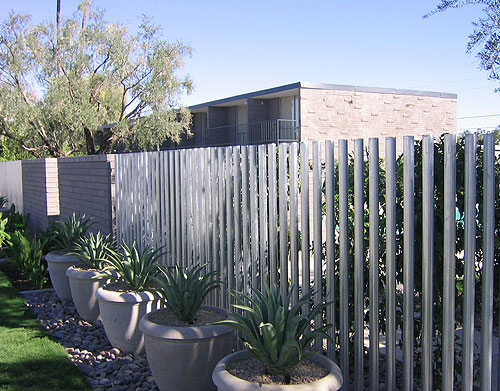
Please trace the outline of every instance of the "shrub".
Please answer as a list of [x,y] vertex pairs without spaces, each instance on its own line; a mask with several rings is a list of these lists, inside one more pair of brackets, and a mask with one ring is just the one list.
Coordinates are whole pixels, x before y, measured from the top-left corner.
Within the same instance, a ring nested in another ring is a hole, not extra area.
[[55,222],[53,226],[54,240],[55,248],[58,250],[63,250],[70,252],[74,250],[77,242],[86,235],[89,229],[93,225],[92,218],[87,218],[85,214],[81,215],[73,213],[72,217]]
[[127,290],[138,292],[149,290],[154,280],[158,273],[158,266],[157,261],[162,255],[159,249],[153,249],[148,246],[141,252],[137,249],[135,241],[131,247],[122,244],[119,251],[111,255],[106,263],[108,264],[96,278],[100,278],[104,277],[108,278],[112,281],[120,282],[125,285]]
[[317,314],[321,313],[329,303],[324,302],[316,306],[313,310],[306,314],[300,314],[302,308],[308,308],[311,297],[316,293],[312,292],[305,294],[292,308],[290,304],[291,292],[288,292],[286,297],[281,297],[279,285],[271,288],[266,288],[265,294],[253,289],[253,297],[239,292],[230,293],[239,304],[234,304],[235,308],[242,310],[244,314],[232,313],[232,318],[215,323],[231,326],[241,333],[244,346],[260,361],[264,364],[269,374],[283,375],[286,383],[290,382],[289,370],[306,358],[317,353],[309,350],[312,343],[318,338],[326,338],[332,340],[325,331],[332,326],[329,324],[310,330],[311,322]]
[[109,260],[116,252],[116,242],[110,234],[103,236],[99,231],[95,236],[92,232],[86,237],[81,238],[75,245],[75,249],[74,253],[81,262],[84,268],[91,269],[100,270],[104,268]]
[[11,205],[10,210],[7,216],[8,222],[6,226],[6,232],[13,233],[17,231],[25,232],[28,228],[29,218],[29,214],[25,215],[18,212],[16,212],[15,205]]
[[192,323],[193,319],[203,302],[208,293],[220,286],[221,280],[213,280],[212,277],[218,276],[218,272],[214,271],[204,275],[200,274],[206,265],[198,265],[191,268],[182,269],[178,264],[173,267],[167,268],[159,265],[159,275],[155,280],[158,285],[158,292],[162,298],[166,307],[180,320],[185,322]]
[[6,229],[8,222],[8,218],[3,218],[2,213],[0,213],[0,252],[4,245],[8,245],[11,237],[9,233],[8,233]]
[[16,266],[20,274],[28,280],[35,289],[42,289],[47,280],[47,268],[45,264],[42,260],[44,243],[39,239],[26,233],[20,231],[16,231],[11,236],[10,259]]

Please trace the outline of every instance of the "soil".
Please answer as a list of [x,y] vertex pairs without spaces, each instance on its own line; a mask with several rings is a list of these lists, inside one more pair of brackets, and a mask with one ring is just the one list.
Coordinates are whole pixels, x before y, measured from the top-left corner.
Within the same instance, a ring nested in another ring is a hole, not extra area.
[[[103,289],[110,291],[117,292],[131,292],[131,290],[127,284],[125,282],[121,281],[116,281],[118,282],[113,282],[108,284],[103,287]],[[153,287],[149,288],[149,289],[153,290],[154,289]]]
[[[227,367],[227,371],[234,376],[250,382],[269,385],[283,385],[285,384],[283,375],[271,375],[266,372],[264,364],[255,358],[251,357],[244,360],[229,363]],[[290,384],[304,384],[316,381],[328,375],[328,370],[316,363],[306,358],[289,371],[291,379]]]
[[151,322],[161,325],[165,326],[174,327],[193,327],[206,326],[225,319],[228,318],[226,314],[220,312],[220,310],[210,309],[200,309],[196,314],[192,322],[187,322],[179,320],[176,316],[167,309],[161,309],[151,314],[149,318]]
[[[7,261],[2,261],[4,262],[0,262],[0,271],[6,274],[7,278],[9,279],[12,285],[17,291],[22,291],[35,290],[38,288],[34,288],[27,279],[23,278],[18,272],[17,268],[12,263]],[[43,288],[53,288],[49,277],[48,280],[45,284]]]

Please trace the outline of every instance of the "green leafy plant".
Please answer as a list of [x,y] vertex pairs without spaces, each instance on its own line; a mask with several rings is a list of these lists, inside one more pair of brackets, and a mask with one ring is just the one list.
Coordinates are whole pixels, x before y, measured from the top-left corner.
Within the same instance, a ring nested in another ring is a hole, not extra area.
[[10,259],[16,266],[20,274],[28,280],[34,288],[41,289],[47,281],[47,268],[42,259],[43,253],[42,249],[44,245],[43,241],[27,233],[16,231],[11,236]]
[[158,286],[157,291],[163,299],[165,305],[179,320],[191,323],[208,293],[220,286],[221,280],[211,278],[218,276],[218,272],[214,271],[203,275],[202,272],[206,265],[197,265],[191,268],[182,269],[179,265],[170,268],[159,266],[159,275],[154,279]]
[[0,251],[4,245],[8,245],[10,240],[11,236],[7,231],[6,229],[8,222],[8,218],[3,218],[2,213],[0,213]]
[[85,214],[81,215],[73,213],[72,217],[55,222],[53,226],[54,238],[54,242],[57,250],[63,250],[70,252],[74,250],[77,242],[86,235],[89,229],[93,224],[92,218],[87,218]]
[[6,196],[0,196],[0,208],[2,208],[6,207],[8,200]]
[[112,254],[107,261],[107,265],[96,278],[100,278],[104,277],[108,278],[112,281],[120,282],[125,285],[128,290],[138,292],[150,290],[152,284],[159,271],[157,261],[162,254],[159,249],[154,249],[148,246],[141,252],[137,248],[135,241],[130,248],[125,244],[121,245],[119,251]]
[[72,254],[76,255],[81,262],[83,267],[87,269],[91,269],[100,270],[104,268],[109,260],[116,252],[116,243],[111,234],[105,236],[98,232],[95,236],[92,232],[87,236],[80,239],[75,245],[75,250]]
[[282,297],[278,286],[266,289],[264,294],[254,289],[252,296],[238,292],[230,293],[239,304],[233,305],[244,313],[232,313],[232,318],[215,323],[231,326],[241,333],[244,346],[260,361],[264,364],[269,374],[283,375],[286,384],[290,382],[290,369],[306,358],[317,353],[309,350],[312,343],[318,338],[330,338],[326,331],[331,325],[323,325],[310,331],[311,321],[327,307],[330,303],[323,302],[315,306],[313,310],[306,314],[301,314],[302,308],[308,308],[311,298],[316,292],[310,292],[302,296],[294,306],[290,306],[291,291],[287,293],[286,297]]
[[25,215],[16,211],[15,205],[14,204],[10,206],[10,210],[7,216],[8,222],[6,226],[6,232],[12,233],[18,231],[24,232],[27,230],[29,221],[29,214]]

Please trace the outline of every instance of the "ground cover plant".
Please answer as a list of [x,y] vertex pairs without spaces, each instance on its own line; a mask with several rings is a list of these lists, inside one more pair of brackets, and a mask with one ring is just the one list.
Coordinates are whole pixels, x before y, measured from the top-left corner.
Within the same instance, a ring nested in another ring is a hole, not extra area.
[[24,300],[18,296],[5,275],[0,272],[0,319],[0,391],[18,391],[29,390],[33,391],[58,390],[90,390],[91,388],[76,367],[69,362],[65,350],[58,344],[49,338],[46,333],[27,307]]

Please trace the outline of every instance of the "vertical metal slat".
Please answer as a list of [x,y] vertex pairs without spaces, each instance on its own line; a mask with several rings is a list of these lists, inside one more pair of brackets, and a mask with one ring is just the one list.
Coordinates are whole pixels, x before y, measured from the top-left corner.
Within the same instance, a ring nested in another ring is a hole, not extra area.
[[340,249],[339,270],[339,295],[340,303],[339,307],[340,319],[340,364],[344,379],[343,389],[349,390],[350,386],[349,344],[349,289],[348,284],[349,262],[349,242],[348,219],[348,184],[349,186],[347,140],[339,140],[339,237],[340,241],[339,245]]
[[434,142],[432,136],[423,136],[422,144],[422,211],[423,215],[422,222],[423,229],[422,236],[423,245],[422,254],[422,354],[422,391],[431,391],[433,387],[433,372],[432,365],[433,343],[433,321],[432,317],[433,309],[433,283],[432,276],[433,270],[434,208]]
[[[369,359],[370,387],[373,389],[378,389],[379,381],[379,280],[379,203],[379,142],[378,138],[370,138],[369,141],[369,309],[370,313],[369,324],[370,324],[369,337],[370,354]],[[389,285],[386,289],[392,289]]]
[[473,391],[473,365],[474,343],[474,311],[475,289],[475,272],[476,228],[476,135],[468,133],[465,137],[465,225],[464,270],[464,288],[463,327],[463,358],[462,378],[463,390]]
[[386,388],[388,391],[396,389],[396,305],[396,174],[397,170],[396,165],[396,142],[395,138],[386,138],[385,150],[386,158],[386,235],[387,239],[386,246],[386,317],[387,321],[386,334]]

